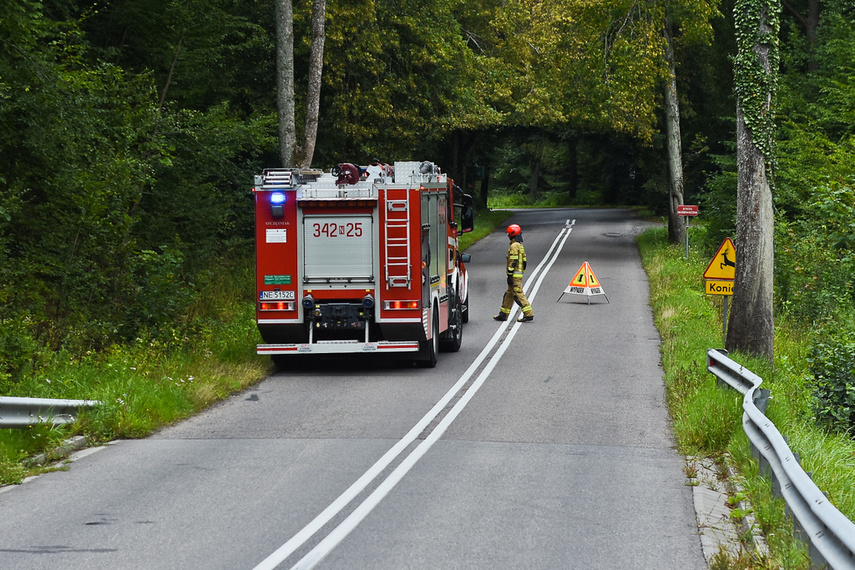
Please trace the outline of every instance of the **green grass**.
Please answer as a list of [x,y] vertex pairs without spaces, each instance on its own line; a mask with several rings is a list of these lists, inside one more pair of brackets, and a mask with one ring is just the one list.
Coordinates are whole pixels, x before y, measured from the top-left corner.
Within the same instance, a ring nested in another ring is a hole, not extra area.
[[605,204],[602,200],[602,192],[579,189],[576,197],[571,198],[567,193],[562,191],[546,192],[540,192],[536,200],[527,194],[508,192],[498,189],[490,193],[488,200],[488,207],[493,210],[537,208],[598,208],[602,207],[611,208],[619,207],[637,209],[642,217],[647,217],[651,215],[646,207],[634,205],[625,205]]
[[463,234],[459,239],[459,246],[461,250],[464,250],[474,243],[487,236],[512,215],[511,212],[503,210],[480,210],[476,213],[474,231]]
[[262,379],[270,373],[271,362],[255,355],[255,342],[259,340],[254,321],[253,256],[247,255],[242,262],[222,264],[214,280],[175,329],[157,336],[145,335],[126,345],[117,345],[100,352],[77,355],[62,351],[40,356],[40,366],[33,372],[13,383],[7,381],[3,388],[4,395],[46,398],[99,400],[103,405],[83,411],[74,425],[58,427],[36,426],[28,429],[0,430],[0,484],[19,483],[25,476],[38,472],[43,468],[26,466],[26,459],[38,453],[53,450],[71,435],[83,434],[94,444],[118,438],[138,438],[188,417],[210,405]]
[[540,192],[537,199],[532,199],[529,194],[497,191],[491,192],[488,198],[488,207],[493,209],[512,208],[539,208],[562,207],[582,207],[600,204],[602,200],[601,192],[580,190],[575,198],[571,198],[567,192]]
[[38,425],[28,429],[0,430],[0,483],[21,483],[26,476],[37,473],[40,469],[26,467],[25,463],[28,458],[44,450],[58,447],[66,437],[67,429],[44,425]]
[[[36,374],[15,385],[15,395],[43,398],[61,398],[99,400],[103,404],[83,412],[78,420],[65,434],[84,433],[93,441],[104,441],[116,438],[144,437],[156,429],[185,418],[213,403],[263,378],[269,370],[269,364],[256,356],[248,340],[254,337],[247,331],[242,340],[246,345],[244,358],[240,360],[226,360],[214,355],[212,348],[220,339],[213,337],[201,338],[195,349],[189,345],[176,349],[161,341],[140,339],[132,345],[112,347],[109,351],[76,359],[60,352]],[[225,334],[228,326],[211,327]],[[15,455],[7,451],[6,458]]]

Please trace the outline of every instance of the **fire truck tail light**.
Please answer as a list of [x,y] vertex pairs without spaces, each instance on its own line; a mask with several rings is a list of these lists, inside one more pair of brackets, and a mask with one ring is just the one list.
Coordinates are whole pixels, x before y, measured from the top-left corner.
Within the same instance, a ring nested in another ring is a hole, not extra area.
[[384,301],[384,309],[389,310],[416,310],[420,308],[420,301]]
[[259,303],[259,311],[293,311],[295,308],[295,303],[292,301],[264,301]]

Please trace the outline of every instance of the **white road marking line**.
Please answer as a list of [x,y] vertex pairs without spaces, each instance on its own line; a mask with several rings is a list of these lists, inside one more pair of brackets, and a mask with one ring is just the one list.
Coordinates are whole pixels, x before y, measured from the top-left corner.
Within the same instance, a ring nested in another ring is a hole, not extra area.
[[[430,423],[444,410],[448,403],[469,380],[504,334],[507,325],[501,325],[476,359],[454,385],[413,428],[352,485],[312,521],[284,544],[256,566],[254,570],[272,570],[292,554],[341,511],[360,493],[419,436]],[[483,371],[438,425],[351,514],[296,564],[291,568],[296,569],[312,568],[326,556],[371,512],[439,438],[469,402],[495,367],[522,323],[515,322],[510,332]],[[529,297],[535,297],[545,275],[557,259],[575,223],[567,220],[564,227],[552,244],[546,255],[532,274],[539,276]],[[540,273],[547,260],[546,270]]]

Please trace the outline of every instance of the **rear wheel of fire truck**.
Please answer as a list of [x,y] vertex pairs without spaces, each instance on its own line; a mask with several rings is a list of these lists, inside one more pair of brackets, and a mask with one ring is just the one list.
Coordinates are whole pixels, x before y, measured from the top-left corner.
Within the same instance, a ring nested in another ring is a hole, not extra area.
[[432,334],[432,338],[425,341],[421,351],[421,358],[418,362],[418,366],[425,368],[432,368],[436,366],[438,358],[439,346],[439,335],[437,332],[439,325],[438,313],[435,307],[433,312],[431,328]]
[[468,293],[466,298],[463,302],[461,312],[461,323],[469,323],[469,300]]
[[449,328],[440,341],[440,349],[445,352],[458,352],[462,346],[463,326],[463,305],[460,301],[459,296],[452,290],[449,297],[449,305],[451,308],[449,316]]

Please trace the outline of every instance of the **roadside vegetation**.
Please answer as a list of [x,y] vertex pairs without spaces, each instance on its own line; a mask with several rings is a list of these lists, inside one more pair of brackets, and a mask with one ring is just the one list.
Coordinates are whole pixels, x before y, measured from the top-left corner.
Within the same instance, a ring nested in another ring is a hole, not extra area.
[[[770,480],[760,476],[742,427],[742,396],[732,389],[717,386],[715,377],[706,371],[706,349],[722,347],[722,297],[705,295],[702,275],[716,250],[708,248],[705,229],[700,226],[691,228],[691,239],[700,245],[692,248],[687,262],[683,246],[668,244],[665,229],[651,230],[640,236],[639,244],[650,285],[650,301],[662,341],[662,357],[668,404],[680,453],[716,458],[726,474],[726,464],[735,465],[740,476],[739,486],[744,489],[770,548],[770,558],[762,561],[748,549],[740,560],[727,563],[721,568],[809,568],[806,545],[794,539],[792,525],[785,515],[783,500],[773,494]],[[767,414],[801,458],[803,467],[839,510],[851,520],[855,520],[855,442],[842,430],[832,431],[824,418],[825,403],[816,379],[818,345],[825,342],[800,319],[782,311],[776,317],[775,360],[771,365],[765,360],[733,353],[729,356],[764,379],[763,387],[772,390]],[[734,510],[734,518],[744,514]]]
[[270,371],[270,361],[254,354],[257,335],[254,318],[254,261],[252,245],[247,243],[243,253],[221,261],[220,269],[205,286],[205,293],[189,303],[173,328],[156,332],[142,330],[134,340],[79,354],[70,350],[34,351],[31,358],[39,365],[13,382],[0,380],[3,396],[96,400],[103,404],[84,412],[75,424],[55,427],[36,425],[28,429],[0,429],[0,484],[18,483],[29,474],[37,473],[43,468],[30,462],[37,453],[50,453],[71,435],[83,434],[92,446],[115,439],[144,437],[157,429],[185,418],[265,377]]

